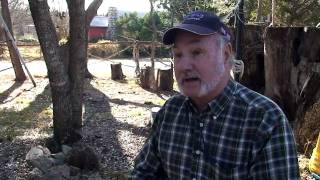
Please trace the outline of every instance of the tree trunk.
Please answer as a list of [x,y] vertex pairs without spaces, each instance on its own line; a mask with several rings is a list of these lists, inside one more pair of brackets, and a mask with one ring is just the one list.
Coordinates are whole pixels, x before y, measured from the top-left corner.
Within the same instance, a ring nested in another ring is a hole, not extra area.
[[[265,94],[279,104],[285,112],[290,122],[294,123],[294,127],[299,149],[301,151],[304,145],[306,144],[310,134],[306,136],[299,136],[300,132],[308,130],[304,125],[311,124],[304,118],[306,113],[314,104],[320,100],[320,47],[320,30],[315,28],[304,29],[303,27],[298,27],[294,28],[269,28],[266,30],[265,45],[265,66],[266,88]],[[316,121],[312,122],[313,126],[318,127],[320,126],[320,122],[317,118]]]
[[272,17],[271,20],[271,26],[275,26],[276,24],[276,0],[272,0],[272,4],[271,7],[272,5],[271,14],[272,14],[271,17]]
[[[243,39],[241,44],[242,50],[243,48],[242,58],[244,61],[245,67],[244,65],[244,70],[242,78],[240,79],[240,83],[251,89],[261,93],[263,93],[264,88],[265,84],[264,71],[264,49],[263,34],[265,27],[257,25],[245,25],[243,31]],[[235,29],[231,27],[231,31],[235,33]],[[233,42],[233,46],[235,47],[235,42]]]
[[133,58],[135,62],[136,65],[135,72],[136,77],[139,77],[140,76],[140,72],[139,59],[139,44],[135,41],[133,45]]
[[258,0],[257,11],[256,21],[259,22],[260,22],[261,18],[262,10],[262,0]]
[[154,17],[154,11],[153,0],[149,0],[150,4],[150,15],[152,23],[152,35],[151,52],[150,58],[151,64],[151,73],[149,78],[150,84],[152,89],[156,89],[155,76],[154,77],[155,67],[155,62],[154,62],[156,46],[155,47],[156,40],[157,30]]
[[82,99],[84,78],[84,74],[87,54],[86,47],[86,26],[82,24],[86,21],[85,10],[84,8],[85,4],[84,0],[72,0],[68,5],[70,21],[70,32],[69,39],[70,47],[69,52],[70,50],[69,57],[69,71],[68,73],[70,78],[71,86],[71,91],[72,97],[71,95],[72,107],[72,118],[71,127],[79,130],[82,126]]
[[70,22],[70,34],[69,41],[66,46],[59,47],[58,40],[53,22],[51,18],[47,1],[37,1],[29,0],[30,9],[34,22],[41,47],[48,71],[49,80],[52,93],[53,111],[54,135],[55,140],[60,144],[77,142],[81,137],[79,131],[82,125],[82,97],[84,74],[84,67],[86,56],[86,44],[85,37],[86,39],[84,0],[67,1],[69,10]]
[[[15,49],[13,43],[15,42],[12,42],[6,33],[5,33],[7,45],[8,47],[11,60],[15,74],[16,78],[16,81],[22,81],[26,80],[26,76],[24,72],[18,55]],[[6,0],[1,0],[2,15],[5,22],[13,38],[14,36],[12,28],[12,24],[9,10],[8,5],[8,1]]]
[[[86,52],[88,48],[88,34],[90,26],[90,24],[92,20],[97,13],[98,8],[100,7],[103,1],[104,0],[94,0],[89,6],[86,11],[85,16],[86,14],[86,28],[85,26],[86,33],[85,37],[86,43]],[[85,72],[85,77],[91,79],[94,77],[90,72],[88,69],[88,59],[86,55],[85,68],[84,66]]]
[[29,0],[30,10],[33,18],[40,44],[48,71],[48,76],[52,94],[53,110],[54,139],[61,144],[68,142],[72,132],[69,123],[72,119],[72,109],[71,100],[70,85],[70,81],[68,76],[61,56],[60,55],[60,50],[57,36],[55,31],[55,27],[50,16],[49,8],[47,2],[48,1],[39,1]]

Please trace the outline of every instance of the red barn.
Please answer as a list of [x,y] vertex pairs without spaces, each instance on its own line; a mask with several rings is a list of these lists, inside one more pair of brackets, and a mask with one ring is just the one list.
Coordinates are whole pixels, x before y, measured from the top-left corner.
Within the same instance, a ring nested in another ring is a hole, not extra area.
[[95,16],[92,21],[91,21],[89,30],[88,35],[88,40],[90,41],[96,39],[102,39],[106,38],[107,34],[108,26],[108,17],[102,16]]

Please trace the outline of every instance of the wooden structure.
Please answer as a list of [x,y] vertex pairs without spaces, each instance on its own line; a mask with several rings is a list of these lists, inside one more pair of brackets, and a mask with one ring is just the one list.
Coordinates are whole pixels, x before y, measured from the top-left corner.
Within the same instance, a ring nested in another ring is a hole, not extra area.
[[89,30],[88,33],[88,40],[90,41],[96,39],[103,39],[107,37],[108,25],[108,18],[104,16],[95,16],[92,20],[90,24]]

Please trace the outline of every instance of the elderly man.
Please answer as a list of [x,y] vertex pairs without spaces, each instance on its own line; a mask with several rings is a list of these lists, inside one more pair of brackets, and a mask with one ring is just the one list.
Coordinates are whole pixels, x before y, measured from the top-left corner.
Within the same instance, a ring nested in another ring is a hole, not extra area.
[[237,83],[230,78],[230,71],[232,67],[232,49],[230,41],[231,37],[230,31],[219,19],[215,14],[199,11],[195,11],[186,16],[181,24],[166,31],[163,38],[164,44],[173,45],[174,67],[176,79],[181,93],[169,99],[157,114],[154,123],[151,135],[136,160],[135,166],[129,179],[184,179],[189,180],[202,179],[214,179],[218,180],[229,179],[237,179],[241,180],[250,179],[262,180],[269,179],[278,180],[299,179],[299,173],[295,143],[290,126],[284,114],[278,106],[267,98]]

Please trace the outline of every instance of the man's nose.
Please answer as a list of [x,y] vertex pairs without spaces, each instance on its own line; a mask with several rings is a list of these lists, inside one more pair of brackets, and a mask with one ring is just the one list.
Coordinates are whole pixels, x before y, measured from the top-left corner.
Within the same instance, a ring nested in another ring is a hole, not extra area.
[[179,61],[178,64],[175,65],[178,66],[179,69],[184,70],[189,70],[193,69],[193,62],[189,57],[185,56],[186,57],[182,57]]

